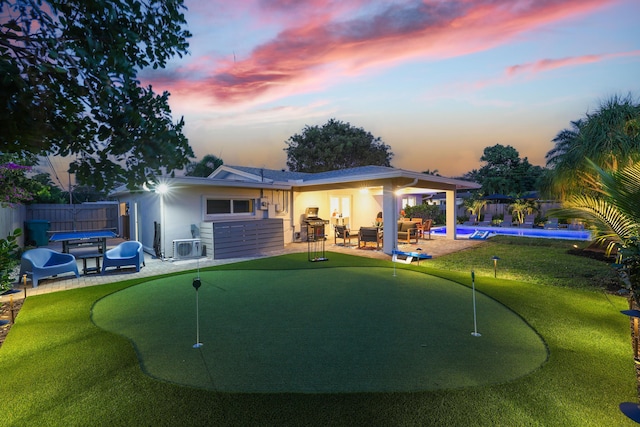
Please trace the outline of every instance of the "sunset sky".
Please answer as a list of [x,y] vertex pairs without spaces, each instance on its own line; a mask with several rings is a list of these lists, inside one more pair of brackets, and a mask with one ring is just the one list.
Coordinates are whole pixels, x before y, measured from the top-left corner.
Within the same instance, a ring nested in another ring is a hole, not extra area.
[[543,165],[555,135],[613,94],[640,96],[640,0],[425,0],[421,1],[311,0],[186,0],[188,27],[192,33],[190,55],[173,61],[165,70],[143,72],[140,76],[143,84],[152,84],[155,92],[168,91],[175,121],[184,115],[185,132],[198,158],[214,153],[228,164],[280,169],[286,167],[285,141],[308,125],[322,125],[332,117],[365,129],[392,147],[394,167],[418,171],[437,169],[442,175],[455,176],[479,167],[483,148],[497,144],[512,145],[533,164]]

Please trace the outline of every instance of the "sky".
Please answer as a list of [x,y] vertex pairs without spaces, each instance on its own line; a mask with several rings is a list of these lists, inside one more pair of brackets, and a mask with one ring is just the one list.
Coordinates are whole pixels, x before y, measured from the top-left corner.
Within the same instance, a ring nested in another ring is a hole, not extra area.
[[225,164],[286,170],[286,140],[310,126],[323,126],[331,117],[370,132],[392,148],[392,166],[413,171],[437,170],[443,176],[459,176],[480,166],[484,148],[498,144],[514,146],[531,164],[545,166],[545,155],[554,145],[551,139],[612,95],[631,95],[640,100],[640,0],[400,0],[396,1],[358,0],[185,0],[187,25],[191,33],[189,55],[172,60],[166,69],[141,72],[140,81],[152,85],[155,92],[169,91],[174,121],[184,116],[185,132],[198,159],[210,153],[222,158]]

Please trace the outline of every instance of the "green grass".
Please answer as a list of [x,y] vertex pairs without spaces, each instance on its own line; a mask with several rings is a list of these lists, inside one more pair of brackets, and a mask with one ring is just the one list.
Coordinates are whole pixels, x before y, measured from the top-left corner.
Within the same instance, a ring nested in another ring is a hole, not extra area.
[[[563,240],[526,238],[507,236],[496,236],[480,244],[469,249],[431,260],[427,264],[436,269],[463,272],[473,271],[482,276],[494,276],[493,255],[500,258],[497,262],[497,277],[537,284],[586,289],[605,288],[616,281],[615,274],[608,263],[566,253],[575,246],[583,249],[589,242]],[[428,242],[424,248],[428,252]]]
[[[511,382],[490,386],[416,393],[268,394],[216,393],[155,380],[141,373],[135,349],[127,339],[100,329],[91,322],[90,313],[95,302],[112,293],[141,282],[134,280],[28,298],[0,352],[0,382],[3,393],[0,410],[3,425],[83,425],[418,425],[578,426],[635,425],[617,410],[619,402],[636,400],[634,370],[630,344],[628,319],[618,312],[627,307],[626,300],[599,292],[548,285],[546,277],[526,282],[493,278],[492,266],[483,270],[479,265],[485,254],[475,260],[477,289],[509,307],[537,331],[548,344],[549,361],[532,374]],[[218,269],[321,269],[339,266],[390,266],[389,262],[332,254],[328,263],[308,263],[304,253],[223,266]],[[399,266],[440,276],[469,286],[468,265],[459,266],[458,270],[427,268],[420,266]],[[504,251],[514,258],[519,248]],[[565,268],[575,269],[573,260]],[[576,282],[586,280],[577,276]]]
[[92,319],[100,327],[127,337],[134,343],[145,371],[152,376],[180,384],[229,392],[296,392],[309,393],[400,392],[458,388],[508,382],[536,370],[547,360],[548,354],[543,341],[522,319],[503,305],[479,293],[476,298],[482,335],[482,340],[472,336],[473,318],[471,289],[421,272],[384,268],[336,267],[319,271],[298,270],[248,270],[202,272],[199,292],[200,320],[199,338],[205,345],[195,352],[195,294],[191,286],[192,274],[152,280],[116,293],[99,301],[93,308]]

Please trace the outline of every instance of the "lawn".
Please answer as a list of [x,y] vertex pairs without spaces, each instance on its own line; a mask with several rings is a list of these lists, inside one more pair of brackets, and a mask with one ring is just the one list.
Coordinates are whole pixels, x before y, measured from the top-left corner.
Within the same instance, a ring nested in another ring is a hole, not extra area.
[[[619,402],[636,400],[633,361],[631,355],[628,319],[618,312],[628,307],[624,299],[589,289],[588,278],[578,275],[583,259],[569,259],[565,269],[574,272],[576,289],[564,284],[549,286],[546,278],[527,281],[502,279],[500,267],[511,257],[515,260],[518,249],[495,246],[491,250],[502,250],[497,279],[493,279],[493,265],[483,266],[484,253],[454,269],[435,269],[436,264],[397,267],[431,274],[469,286],[469,268],[476,269],[476,286],[479,291],[512,309],[541,336],[548,348],[549,360],[534,372],[515,380],[493,385],[418,392],[346,393],[225,393],[187,387],[154,379],[141,371],[136,350],[128,339],[97,327],[91,320],[91,311],[98,300],[144,281],[135,280],[39,296],[29,297],[0,352],[0,378],[4,397],[0,404],[3,425],[314,425],[452,425],[569,426],[636,425],[618,411]],[[338,267],[393,268],[389,262],[331,253],[327,263],[308,263],[304,253],[221,266],[212,270],[274,270],[330,269]],[[532,266],[550,250],[542,245],[535,256],[526,253]],[[474,252],[466,251],[452,256],[469,256]],[[521,267],[509,267],[510,273],[516,274]],[[438,261],[446,264],[448,256]]]

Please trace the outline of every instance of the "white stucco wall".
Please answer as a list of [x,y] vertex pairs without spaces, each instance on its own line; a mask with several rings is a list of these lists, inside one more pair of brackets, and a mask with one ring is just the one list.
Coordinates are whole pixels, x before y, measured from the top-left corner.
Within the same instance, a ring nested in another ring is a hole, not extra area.
[[[283,219],[285,232],[285,243],[290,243],[292,234],[285,231],[291,228],[290,208],[291,209],[290,191],[268,190],[226,187],[190,187],[188,188],[172,188],[163,196],[154,192],[143,192],[120,196],[118,202],[129,203],[130,225],[130,236],[132,240],[139,239],[147,252],[153,255],[154,221],[162,223],[162,218],[164,214],[161,243],[166,257],[173,257],[173,240],[191,238],[191,224],[198,226],[205,220],[204,206],[206,198],[241,198],[262,199],[267,201],[267,208],[263,210],[256,208],[253,214],[244,216],[231,215],[216,217],[220,221],[274,218]],[[161,207],[161,196],[163,200],[163,211]],[[136,237],[136,226],[139,231]]]

